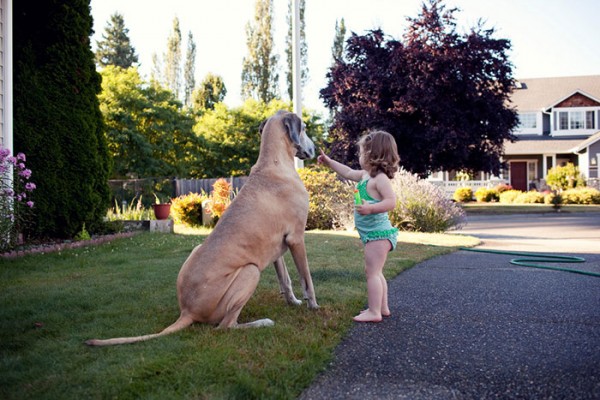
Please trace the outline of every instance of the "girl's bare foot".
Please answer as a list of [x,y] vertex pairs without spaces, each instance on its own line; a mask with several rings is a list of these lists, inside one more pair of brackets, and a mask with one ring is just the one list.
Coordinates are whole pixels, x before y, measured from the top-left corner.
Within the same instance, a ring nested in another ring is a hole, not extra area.
[[382,316],[374,313],[367,309],[360,313],[352,319],[356,322],[381,322],[382,320]]
[[[391,313],[388,309],[387,313],[386,311],[382,311],[381,315],[383,316],[381,317],[390,317],[391,315]],[[360,311],[361,314],[369,310],[367,309]]]

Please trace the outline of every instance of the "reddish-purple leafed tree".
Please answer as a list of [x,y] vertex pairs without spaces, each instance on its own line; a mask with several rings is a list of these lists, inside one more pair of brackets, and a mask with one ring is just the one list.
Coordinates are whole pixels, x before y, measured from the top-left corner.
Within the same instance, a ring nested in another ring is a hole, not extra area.
[[368,129],[383,129],[395,136],[404,169],[423,175],[440,170],[458,170],[499,172],[504,139],[512,139],[511,132],[518,123],[516,111],[509,106],[509,96],[514,84],[511,64],[506,53],[510,48],[510,40],[493,38],[494,29],[483,29],[481,22],[467,33],[457,34],[454,15],[457,9],[446,10],[441,0],[430,0],[428,5],[424,4],[420,15],[416,18],[408,18],[410,25],[401,42],[388,37],[379,29],[362,36],[354,34],[347,41],[345,58],[336,62],[327,75],[328,85],[319,92],[327,107],[333,111],[334,119],[330,132],[332,156],[338,160],[356,166],[358,158],[355,144],[360,136]]

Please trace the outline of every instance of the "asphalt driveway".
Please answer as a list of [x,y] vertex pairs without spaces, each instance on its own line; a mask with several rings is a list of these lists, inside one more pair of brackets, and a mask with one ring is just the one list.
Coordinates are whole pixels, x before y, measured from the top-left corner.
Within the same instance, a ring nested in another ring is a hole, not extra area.
[[[508,263],[513,256],[460,251],[426,261],[401,274],[389,283],[392,316],[377,324],[356,324],[336,350],[331,366],[299,397],[306,399],[600,399],[600,278],[570,273],[516,266]],[[600,213],[590,214],[548,214],[509,216],[479,216],[470,218],[469,223],[460,233],[481,237],[482,248],[575,255],[585,258],[586,262],[573,267],[600,273]]]

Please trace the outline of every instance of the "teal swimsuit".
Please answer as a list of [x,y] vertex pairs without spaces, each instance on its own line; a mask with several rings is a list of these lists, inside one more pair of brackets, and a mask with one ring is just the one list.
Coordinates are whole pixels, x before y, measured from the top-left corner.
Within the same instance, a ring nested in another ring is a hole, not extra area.
[[[392,250],[396,249],[398,229],[392,226],[387,212],[365,215],[361,215],[355,209],[354,213],[355,225],[361,240],[365,244],[370,241],[381,240],[389,240],[392,245]],[[361,198],[370,204],[378,203],[380,200],[373,199],[368,193],[366,189],[368,178],[358,183],[357,188]]]

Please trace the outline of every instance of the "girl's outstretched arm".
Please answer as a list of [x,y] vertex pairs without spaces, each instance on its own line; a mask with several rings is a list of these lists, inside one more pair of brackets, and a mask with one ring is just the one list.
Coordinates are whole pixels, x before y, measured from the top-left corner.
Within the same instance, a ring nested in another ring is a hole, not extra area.
[[360,170],[356,170],[351,168],[332,159],[324,153],[322,149],[320,149],[320,154],[317,158],[317,162],[327,166],[344,178],[354,181],[360,181],[364,175],[366,171]]

